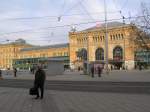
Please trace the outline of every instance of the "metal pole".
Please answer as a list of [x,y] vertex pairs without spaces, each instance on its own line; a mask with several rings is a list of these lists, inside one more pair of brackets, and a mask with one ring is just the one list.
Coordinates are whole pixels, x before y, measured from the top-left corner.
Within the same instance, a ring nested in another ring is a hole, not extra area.
[[89,76],[89,43],[88,45],[89,41],[89,37],[87,35],[87,73]]
[[125,63],[126,58],[125,57],[125,32],[124,28],[125,22],[125,18],[126,17],[122,16],[123,20],[123,32],[124,44],[124,70],[126,68]]
[[108,65],[108,37],[107,26],[108,28],[107,23],[107,9],[106,0],[104,0],[104,5],[105,19],[105,61],[106,67],[105,65],[106,69],[106,73],[109,74]]

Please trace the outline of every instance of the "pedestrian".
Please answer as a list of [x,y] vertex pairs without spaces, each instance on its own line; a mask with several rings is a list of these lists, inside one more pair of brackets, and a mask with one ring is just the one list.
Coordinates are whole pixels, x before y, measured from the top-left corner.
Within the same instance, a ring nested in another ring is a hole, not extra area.
[[78,71],[80,71],[80,65],[78,68]]
[[0,68],[0,79],[2,79],[2,70]]
[[91,76],[94,77],[94,66],[92,64],[91,71]]
[[14,66],[13,72],[14,70],[14,77],[18,76],[16,75],[17,73],[17,70]]
[[141,72],[142,68],[142,65],[139,65],[139,69]]
[[111,64],[111,72],[113,70],[113,66]]
[[9,75],[10,68],[7,68],[6,71],[6,75]]
[[34,86],[37,90],[37,95],[35,99],[38,99],[39,97],[39,90],[40,88],[41,96],[40,98],[43,99],[44,91],[44,85],[46,77],[45,71],[43,70],[41,65],[40,64],[37,68],[37,70],[35,74],[35,77]]
[[128,70],[128,66],[126,66],[126,70]]
[[35,66],[33,66],[32,71],[33,75],[35,72]]
[[33,66],[30,70],[30,71],[33,75]]
[[101,77],[102,69],[99,65],[97,68],[98,72],[98,76]]

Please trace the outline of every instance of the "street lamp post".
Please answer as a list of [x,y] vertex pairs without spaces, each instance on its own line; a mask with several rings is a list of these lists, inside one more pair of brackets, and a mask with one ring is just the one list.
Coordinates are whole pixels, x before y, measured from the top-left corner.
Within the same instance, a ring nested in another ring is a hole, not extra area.
[[86,43],[87,42],[86,46],[87,44],[87,73],[89,76],[89,37],[87,35],[86,39],[87,37],[86,41],[87,39]]
[[106,69],[106,73],[109,74],[108,65],[108,37],[107,26],[108,28],[107,23],[107,9],[106,0],[104,0],[104,5],[105,19],[105,61],[106,67],[105,65]]
[[[125,36],[122,38],[124,38],[124,53],[123,51],[124,55],[124,70],[126,68],[125,59],[126,61],[125,54]],[[122,16],[123,20],[123,34],[125,35],[124,24],[125,26],[125,18],[126,17]],[[122,34],[122,36],[123,36],[123,35]]]

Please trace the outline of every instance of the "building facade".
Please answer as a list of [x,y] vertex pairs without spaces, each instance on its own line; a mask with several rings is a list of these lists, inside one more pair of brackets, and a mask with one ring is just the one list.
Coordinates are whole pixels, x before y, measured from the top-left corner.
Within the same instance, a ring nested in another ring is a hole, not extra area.
[[[96,62],[105,64],[105,25],[103,24],[99,27],[93,27],[82,31],[76,32],[71,32],[69,33],[70,53],[70,66],[73,68],[84,67],[84,63],[89,63]],[[124,24],[117,22],[110,22],[112,23],[108,23],[108,32],[107,30],[108,36],[108,61],[110,66],[112,66],[117,69],[124,68],[126,67],[128,69],[134,69],[135,67],[135,51],[141,47],[137,45],[136,46],[134,38],[136,37],[135,30],[137,28],[130,24]]]
[[15,42],[13,42],[6,44],[0,44],[0,55],[1,53],[0,58],[0,68],[3,69],[12,68],[13,66],[13,60],[18,58],[20,50],[20,49],[25,48],[32,47],[32,45],[26,44],[24,40],[20,39],[16,40]]
[[[40,62],[46,65],[46,62],[48,58],[60,59],[64,60],[64,64],[68,69],[69,65],[72,69],[82,68],[86,68],[90,63],[100,63],[104,65],[106,61],[105,60],[105,26],[103,23],[101,26],[97,27],[88,28],[88,29],[81,31],[74,31],[69,33],[69,43],[60,44],[45,46],[35,46],[27,44],[25,41],[20,39],[12,43],[6,44],[1,44],[0,47],[0,68],[11,68],[14,66],[21,69],[27,69],[35,65]],[[108,37],[108,59],[109,65],[114,67],[116,69],[124,68],[133,69],[138,65],[143,64],[145,61],[146,65],[150,65],[150,61],[147,62],[146,60],[150,60],[149,52],[150,44],[150,40],[149,38],[143,39],[143,33],[137,34],[137,27],[131,24],[124,24],[117,22],[110,22],[112,23],[108,23],[108,31],[107,29]],[[143,57],[147,57],[146,59]],[[143,62],[140,60],[144,60]]]
[[67,67],[69,66],[69,45],[68,43],[60,44],[45,46],[37,46],[31,45],[26,43],[25,40],[19,39],[14,42],[13,42],[6,44],[0,44],[0,54],[1,52],[0,59],[0,69],[12,69],[14,67],[22,69],[28,69],[33,66],[38,64],[40,62],[46,65],[48,59],[51,58],[55,58],[64,60],[64,66]]
[[31,68],[35,66],[37,66],[38,63],[41,63],[45,69],[46,67],[47,69],[47,63],[48,59],[53,58],[62,59],[64,62],[64,66],[67,67],[69,66],[69,44],[67,43],[63,43],[65,44],[60,44],[45,46],[35,46],[30,48],[26,48],[20,49],[20,51],[18,53],[18,58],[13,61],[13,65],[17,68],[22,69],[27,69]]

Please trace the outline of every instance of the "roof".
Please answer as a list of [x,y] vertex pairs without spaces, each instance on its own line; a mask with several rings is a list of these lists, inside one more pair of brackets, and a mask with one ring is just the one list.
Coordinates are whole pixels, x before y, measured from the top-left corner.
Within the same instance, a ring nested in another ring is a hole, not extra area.
[[10,43],[6,43],[0,44],[0,46],[7,46],[14,45],[12,46],[17,45],[23,45],[34,46],[28,43],[26,43],[26,41],[22,39],[18,39],[18,40],[13,41],[15,42],[11,42],[7,41]]
[[[130,26],[130,24],[124,24],[120,22],[115,21],[117,22],[108,22],[107,24],[107,28],[110,29],[120,27]],[[82,31],[87,31],[100,30],[105,28],[105,23],[104,23],[99,26],[95,26],[84,30]]]
[[61,44],[57,44],[46,46],[37,46],[28,48],[24,48],[19,51],[26,51],[39,50],[47,49],[54,48],[62,48],[70,46],[69,45],[69,43],[65,43]]

